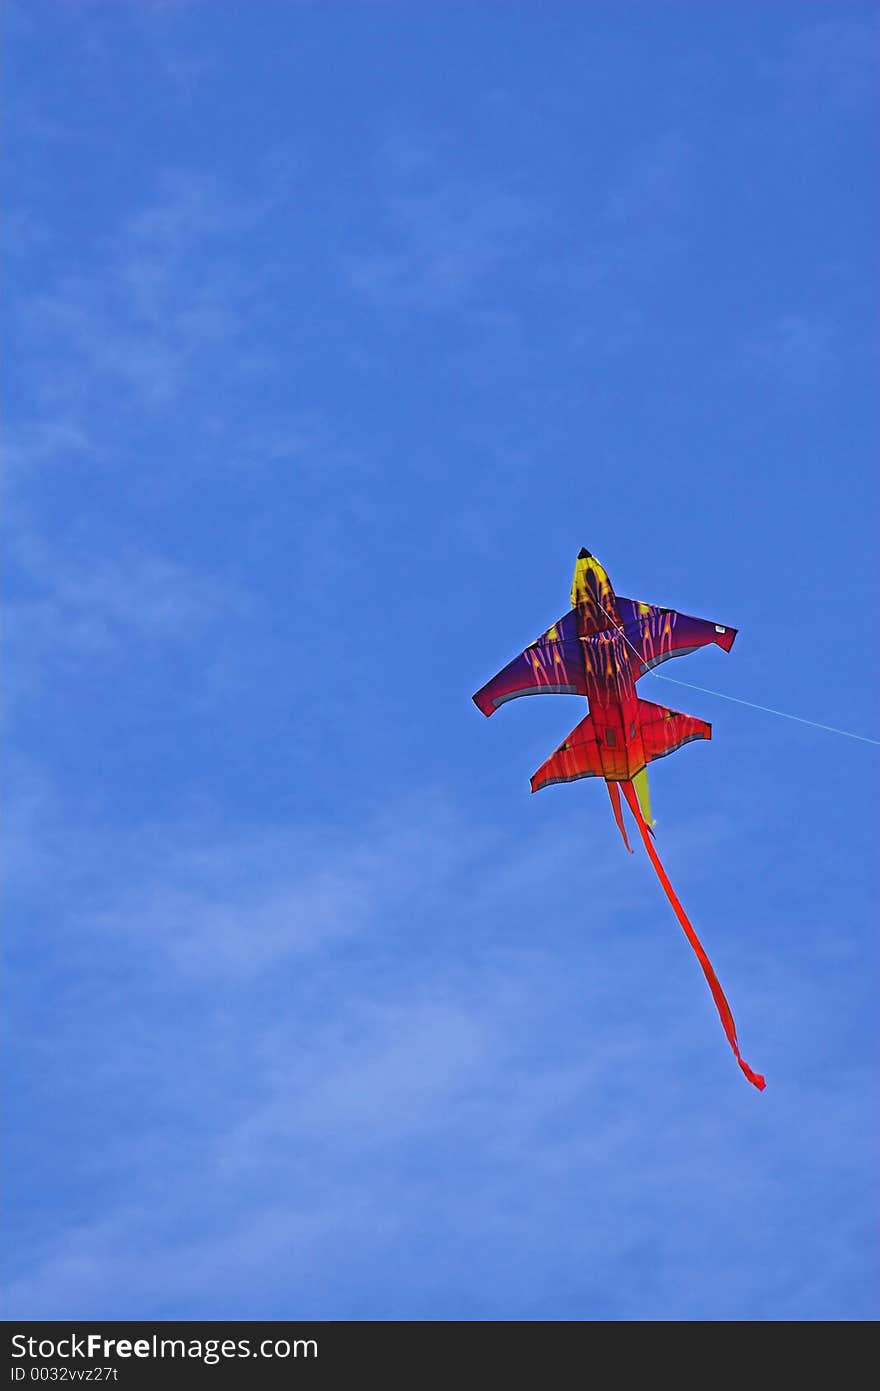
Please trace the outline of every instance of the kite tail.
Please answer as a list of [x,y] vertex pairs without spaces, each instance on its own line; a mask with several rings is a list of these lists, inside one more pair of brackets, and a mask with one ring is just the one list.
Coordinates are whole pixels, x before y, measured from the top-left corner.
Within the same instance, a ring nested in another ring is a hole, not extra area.
[[607,780],[606,784],[611,802],[615,820],[627,850],[630,854],[634,853],[629,843],[623,818],[619,788],[617,782]]
[[638,825],[645,847],[661,884],[681,926],[700,964],[714,999],[725,1033],[739,1065],[746,1078],[759,1090],[765,1089],[765,1079],[750,1068],[740,1054],[733,1016],[723,991],[710,962],[675,893],[654,847],[647,824],[644,820],[635,790],[628,781],[622,784],[625,797]]

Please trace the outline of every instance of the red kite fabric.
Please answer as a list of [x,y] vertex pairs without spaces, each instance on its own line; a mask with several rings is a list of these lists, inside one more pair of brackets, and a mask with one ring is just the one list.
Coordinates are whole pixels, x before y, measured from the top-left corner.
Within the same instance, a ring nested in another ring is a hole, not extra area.
[[577,558],[571,593],[571,610],[474,695],[476,706],[488,717],[502,704],[520,696],[545,693],[568,693],[586,696],[589,712],[531,778],[532,791],[586,777],[601,777],[606,781],[615,820],[626,846],[630,850],[623,818],[621,791],[633,815],[657,876],[703,970],[731,1047],[746,1078],[761,1091],[765,1087],[764,1077],[752,1071],[741,1057],[731,1010],[708,958],[673,889],[654,846],[646,765],[674,752],[690,741],[711,739],[711,726],[702,720],[637,698],[635,687],[640,677],[654,666],[712,643],[729,652],[736,636],[736,629],[616,595],[606,572],[597,559],[583,548]]

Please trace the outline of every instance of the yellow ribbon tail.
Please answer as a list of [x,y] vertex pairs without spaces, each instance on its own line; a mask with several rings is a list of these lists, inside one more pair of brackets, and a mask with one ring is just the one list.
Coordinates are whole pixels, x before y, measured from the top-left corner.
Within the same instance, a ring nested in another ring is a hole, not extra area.
[[654,826],[656,823],[652,815],[647,771],[645,767],[632,779],[644,820],[649,827]]

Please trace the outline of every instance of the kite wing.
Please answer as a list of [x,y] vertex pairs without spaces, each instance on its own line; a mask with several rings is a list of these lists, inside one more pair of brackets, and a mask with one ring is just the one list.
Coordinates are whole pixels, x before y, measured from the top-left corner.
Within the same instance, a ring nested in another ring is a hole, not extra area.
[[530,779],[531,789],[535,792],[547,786],[593,776],[605,777],[606,775],[592,718],[588,714],[571,732],[562,744]]
[[504,668],[472,697],[476,705],[487,716],[491,716],[500,705],[517,697],[543,693],[571,693],[585,696],[587,692],[583,648],[577,633],[577,613],[573,609],[549,629]]
[[671,658],[683,656],[709,644],[715,644],[729,652],[737,633],[736,629],[680,613],[676,611],[646,604],[617,596],[617,603],[623,625],[623,632],[631,658],[632,674],[635,680],[647,671]]
[[[569,782],[585,777],[598,776],[610,781],[629,781],[638,778],[648,763],[664,757],[691,741],[711,739],[711,726],[703,720],[639,699],[637,709],[638,743],[627,744],[623,737],[623,727],[598,733],[591,715],[585,717],[530,779],[533,793],[553,784]],[[647,800],[647,786],[643,779],[644,797],[650,818],[650,806]]]
[[648,702],[640,700],[638,704],[639,726],[646,764],[662,758],[676,751],[685,744],[697,740],[711,740],[711,725],[695,717]]

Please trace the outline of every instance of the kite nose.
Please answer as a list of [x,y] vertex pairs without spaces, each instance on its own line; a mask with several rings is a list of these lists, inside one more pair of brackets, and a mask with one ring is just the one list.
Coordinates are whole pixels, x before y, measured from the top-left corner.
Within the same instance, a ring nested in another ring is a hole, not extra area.
[[582,547],[579,552],[577,558],[578,560],[591,558],[591,554],[589,551]]

